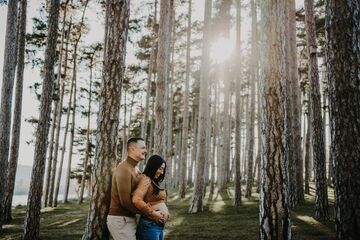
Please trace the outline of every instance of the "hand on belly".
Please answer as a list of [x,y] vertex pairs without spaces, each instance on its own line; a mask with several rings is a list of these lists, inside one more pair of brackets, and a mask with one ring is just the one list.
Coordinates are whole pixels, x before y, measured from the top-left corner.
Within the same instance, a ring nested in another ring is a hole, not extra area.
[[160,202],[162,203],[159,203],[155,205],[152,206],[153,210],[158,211],[160,211],[163,215],[164,213],[164,217],[165,221],[168,220],[168,219],[170,216],[168,209],[165,203],[164,202]]

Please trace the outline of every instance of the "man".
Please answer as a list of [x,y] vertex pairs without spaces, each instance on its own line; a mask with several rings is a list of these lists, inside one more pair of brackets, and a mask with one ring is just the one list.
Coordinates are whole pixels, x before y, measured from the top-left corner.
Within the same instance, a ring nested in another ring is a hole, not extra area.
[[[132,203],[131,194],[138,184],[140,172],[137,166],[138,162],[144,160],[147,152],[146,149],[146,145],[144,139],[140,138],[130,138],[127,142],[127,158],[120,163],[113,172],[111,191],[111,199],[109,212],[107,220],[107,226],[114,240],[136,240],[136,219],[135,214],[139,212]],[[152,218],[156,221],[163,221],[162,213],[153,211]]]

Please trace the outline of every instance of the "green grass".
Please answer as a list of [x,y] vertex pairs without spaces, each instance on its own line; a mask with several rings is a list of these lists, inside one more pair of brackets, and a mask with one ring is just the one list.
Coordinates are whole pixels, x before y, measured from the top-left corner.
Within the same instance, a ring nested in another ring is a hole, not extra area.
[[[229,190],[215,194],[211,196],[206,195],[206,204],[203,212],[195,214],[190,214],[187,212],[191,196],[189,191],[185,199],[179,199],[175,191],[169,195],[169,207],[171,214],[171,220],[167,223],[165,233],[165,239],[177,240],[192,239],[220,239],[224,240],[240,239],[245,240],[258,239],[259,218],[258,195],[254,193],[251,199],[243,198],[242,206],[238,207],[233,207],[233,199],[234,193],[231,185]],[[79,206],[75,201],[65,204],[61,204],[56,208],[46,208],[42,210],[41,221],[41,239],[52,239],[56,240],[75,239],[81,239],[82,234],[85,227],[88,207],[88,202]],[[292,213],[292,231],[293,239],[310,240],[325,240],[335,239],[334,222],[330,221],[319,222],[313,218],[314,204],[313,191],[311,196],[307,195],[305,203],[300,206],[296,207]],[[4,232],[0,239],[19,239],[23,230],[23,223],[25,212],[25,207],[21,206],[13,209],[13,216],[14,220],[8,225],[4,225]],[[329,191],[331,209],[330,207],[331,218],[333,218],[333,193]]]

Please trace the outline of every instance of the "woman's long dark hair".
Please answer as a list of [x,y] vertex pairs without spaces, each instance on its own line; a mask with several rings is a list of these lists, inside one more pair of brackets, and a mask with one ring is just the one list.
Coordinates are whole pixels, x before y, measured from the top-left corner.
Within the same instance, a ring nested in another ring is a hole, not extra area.
[[[164,179],[166,171],[166,163],[164,159],[161,156],[157,155],[152,155],[148,160],[144,170],[143,173],[151,179],[151,183],[153,187],[153,195],[158,195],[159,191],[165,189],[160,188],[159,185]],[[163,164],[165,164],[165,167],[163,173],[159,177],[155,179],[155,175],[157,171],[161,166]]]

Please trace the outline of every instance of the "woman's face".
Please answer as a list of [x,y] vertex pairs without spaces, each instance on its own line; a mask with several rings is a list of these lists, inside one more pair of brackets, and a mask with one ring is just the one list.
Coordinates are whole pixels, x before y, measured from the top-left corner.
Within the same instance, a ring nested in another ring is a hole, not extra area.
[[155,174],[154,178],[156,179],[160,177],[164,172],[165,168],[165,163],[163,163],[158,169]]

